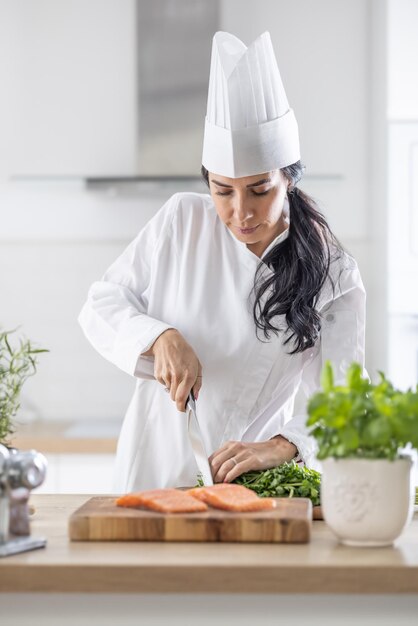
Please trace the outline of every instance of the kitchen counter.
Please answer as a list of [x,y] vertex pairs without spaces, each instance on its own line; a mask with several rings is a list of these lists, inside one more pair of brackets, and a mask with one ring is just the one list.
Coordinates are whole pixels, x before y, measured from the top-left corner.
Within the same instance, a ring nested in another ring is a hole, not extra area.
[[165,543],[93,542],[69,542],[67,534],[68,516],[91,496],[85,495],[45,495],[36,493],[30,498],[36,512],[32,517],[32,535],[47,537],[47,548],[0,559],[0,588],[2,592],[172,593],[239,593],[286,594],[290,593],[363,594],[395,594],[418,593],[418,517],[416,513],[412,523],[394,547],[380,548],[351,548],[340,545],[323,521],[314,521],[311,543],[306,545]]
[[91,420],[36,420],[27,424],[17,424],[15,434],[10,438],[12,445],[22,450],[34,449],[45,454],[112,454],[116,452],[117,439],[122,424],[122,420],[109,420],[103,421]]

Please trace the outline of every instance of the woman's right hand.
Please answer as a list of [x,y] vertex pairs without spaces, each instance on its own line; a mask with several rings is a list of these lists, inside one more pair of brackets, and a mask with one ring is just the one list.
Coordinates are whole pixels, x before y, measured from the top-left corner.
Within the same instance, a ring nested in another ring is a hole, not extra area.
[[178,411],[184,412],[187,398],[192,388],[196,400],[202,384],[202,367],[193,349],[176,329],[169,329],[161,334],[150,348],[143,356],[154,356],[154,377],[163,385],[170,390],[170,396],[172,400],[176,402]]

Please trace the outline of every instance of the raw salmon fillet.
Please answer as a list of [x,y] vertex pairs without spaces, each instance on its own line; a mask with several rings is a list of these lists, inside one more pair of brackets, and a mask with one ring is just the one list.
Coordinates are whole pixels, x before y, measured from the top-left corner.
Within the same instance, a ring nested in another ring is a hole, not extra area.
[[276,508],[276,501],[272,498],[261,498],[253,491],[241,485],[226,483],[220,483],[213,486],[196,488],[187,491],[187,493],[213,507],[224,510],[236,512],[248,512],[264,510],[270,510]]
[[[186,492],[199,500],[206,502],[206,491],[209,487],[195,487],[187,490]],[[231,485],[228,483],[218,483],[210,487],[210,489],[215,490],[221,490],[225,488],[229,488]]]
[[198,512],[206,511],[208,508],[204,502],[198,500],[185,492],[174,489],[158,489],[126,494],[116,499],[116,505],[124,507],[144,507],[156,511],[164,513],[175,513]]
[[[156,498],[168,490],[158,489],[157,490],[153,490],[138,492],[134,492],[118,497],[115,502],[118,506],[131,507],[137,507],[142,506],[143,500],[144,495],[147,494],[147,496],[156,496]],[[173,489],[169,491],[174,491]]]

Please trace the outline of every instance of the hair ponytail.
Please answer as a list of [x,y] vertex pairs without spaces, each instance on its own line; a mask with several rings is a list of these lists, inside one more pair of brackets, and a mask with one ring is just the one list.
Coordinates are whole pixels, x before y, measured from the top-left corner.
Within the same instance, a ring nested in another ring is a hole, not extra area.
[[[320,317],[315,308],[321,290],[329,274],[331,260],[340,257],[343,252],[343,248],[331,231],[325,218],[318,209],[313,199],[296,187],[296,183],[300,180],[304,169],[300,161],[281,170],[290,183],[290,190],[288,194],[290,223],[288,237],[271,249],[263,259],[256,271],[253,290],[255,297],[253,308],[253,315],[257,333],[262,331],[266,340],[270,339],[271,333],[277,334],[288,331],[288,335],[284,342],[285,345],[292,341],[294,346],[290,354],[302,352],[315,344],[321,329]],[[284,316],[286,325],[283,329],[277,325],[277,316]],[[273,272],[266,278],[264,270],[266,264]],[[209,186],[207,170],[202,167],[202,173]]]

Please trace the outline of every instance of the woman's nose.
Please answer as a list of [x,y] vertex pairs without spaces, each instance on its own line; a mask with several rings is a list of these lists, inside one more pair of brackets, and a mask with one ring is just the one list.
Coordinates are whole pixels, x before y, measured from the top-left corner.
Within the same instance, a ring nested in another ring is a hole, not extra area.
[[253,211],[249,205],[248,199],[241,197],[237,196],[234,200],[234,205],[233,207],[235,219],[237,219],[239,223],[243,223],[247,220],[252,217]]

